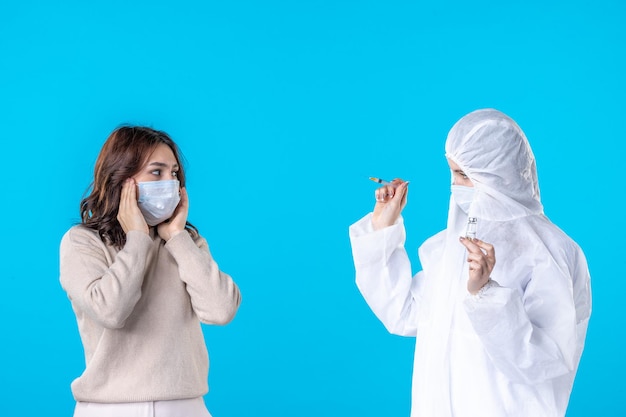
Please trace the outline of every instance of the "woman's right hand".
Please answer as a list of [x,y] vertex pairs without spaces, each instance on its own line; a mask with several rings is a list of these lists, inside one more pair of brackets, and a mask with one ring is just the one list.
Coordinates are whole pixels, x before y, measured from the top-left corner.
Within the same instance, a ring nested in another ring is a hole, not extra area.
[[376,201],[372,218],[373,229],[378,230],[393,225],[400,215],[407,202],[408,186],[409,183],[400,179],[394,179],[391,183],[377,189],[375,193]]
[[117,218],[125,233],[132,231],[139,231],[149,234],[149,229],[144,217],[139,208],[137,202],[137,189],[135,180],[132,178],[128,178],[123,185],[121,194]]

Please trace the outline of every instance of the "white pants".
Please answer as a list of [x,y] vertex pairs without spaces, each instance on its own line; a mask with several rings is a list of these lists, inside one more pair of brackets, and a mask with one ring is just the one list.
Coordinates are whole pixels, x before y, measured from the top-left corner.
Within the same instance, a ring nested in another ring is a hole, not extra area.
[[211,417],[205,405],[202,397],[197,398],[165,401],[123,403],[101,403],[77,402],[74,413],[74,417]]

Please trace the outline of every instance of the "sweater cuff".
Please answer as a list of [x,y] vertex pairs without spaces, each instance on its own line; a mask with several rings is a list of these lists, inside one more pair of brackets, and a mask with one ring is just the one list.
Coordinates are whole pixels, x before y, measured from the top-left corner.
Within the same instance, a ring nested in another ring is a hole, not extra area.
[[184,230],[172,236],[165,244],[165,248],[173,255],[175,259],[186,256],[193,251],[199,250],[196,244],[190,235],[186,230]]
[[148,251],[153,243],[153,239],[147,234],[143,232],[139,231],[132,230],[127,232],[126,237],[126,242],[124,248],[142,250]]

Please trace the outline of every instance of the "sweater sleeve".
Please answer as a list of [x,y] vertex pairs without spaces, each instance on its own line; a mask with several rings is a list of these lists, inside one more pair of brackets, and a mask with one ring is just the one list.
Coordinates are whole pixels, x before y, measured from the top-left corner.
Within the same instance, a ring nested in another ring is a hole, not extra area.
[[356,284],[370,308],[390,333],[406,336],[416,336],[415,310],[419,297],[421,280],[419,276],[412,278],[410,261],[404,247],[405,233],[402,217],[395,224],[380,230],[374,231],[371,225],[371,213],[349,227],[349,231],[356,274]]
[[105,245],[95,231],[81,227],[73,227],[63,237],[60,247],[60,278],[61,284],[73,304],[97,323],[106,328],[122,328],[141,296],[141,287],[149,260],[152,241],[148,235],[137,231],[128,232],[125,246],[112,259]]
[[[588,292],[582,296],[575,294],[576,289],[569,274],[562,269],[547,266],[535,268],[533,277],[527,285],[523,294],[515,290],[497,285],[489,288],[479,297],[468,296],[464,302],[465,309],[485,349],[496,367],[511,380],[528,384],[540,383],[566,374],[576,370],[582,352],[590,311]],[[582,270],[578,267],[573,274],[580,274],[580,281],[588,283],[588,273],[585,262]],[[575,302],[578,297],[584,299],[584,304]],[[587,291],[589,287],[583,287],[583,291]]]
[[164,245],[177,262],[181,279],[185,284],[191,300],[192,308],[202,323],[225,325],[234,318],[240,304],[241,299],[240,292],[237,286],[229,275],[221,271],[211,254],[206,240],[199,236],[195,240],[186,232],[182,232],[175,235]]

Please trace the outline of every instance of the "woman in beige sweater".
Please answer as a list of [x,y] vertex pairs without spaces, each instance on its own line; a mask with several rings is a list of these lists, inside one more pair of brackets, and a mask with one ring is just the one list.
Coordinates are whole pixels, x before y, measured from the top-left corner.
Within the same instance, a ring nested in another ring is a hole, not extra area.
[[230,276],[220,271],[210,252],[206,241],[187,220],[189,202],[185,186],[185,176],[176,144],[163,132],[144,127],[121,127],[112,132],[102,149],[96,163],[93,182],[89,194],[80,204],[82,222],[69,230],[62,239],[60,250],[60,279],[75,312],[85,355],[86,369],[71,385],[76,402],[75,417],[99,417],[172,416],[205,417],[210,415],[201,397],[208,392],[208,355],[200,324],[227,324],[234,316],[240,303],[240,292]]

